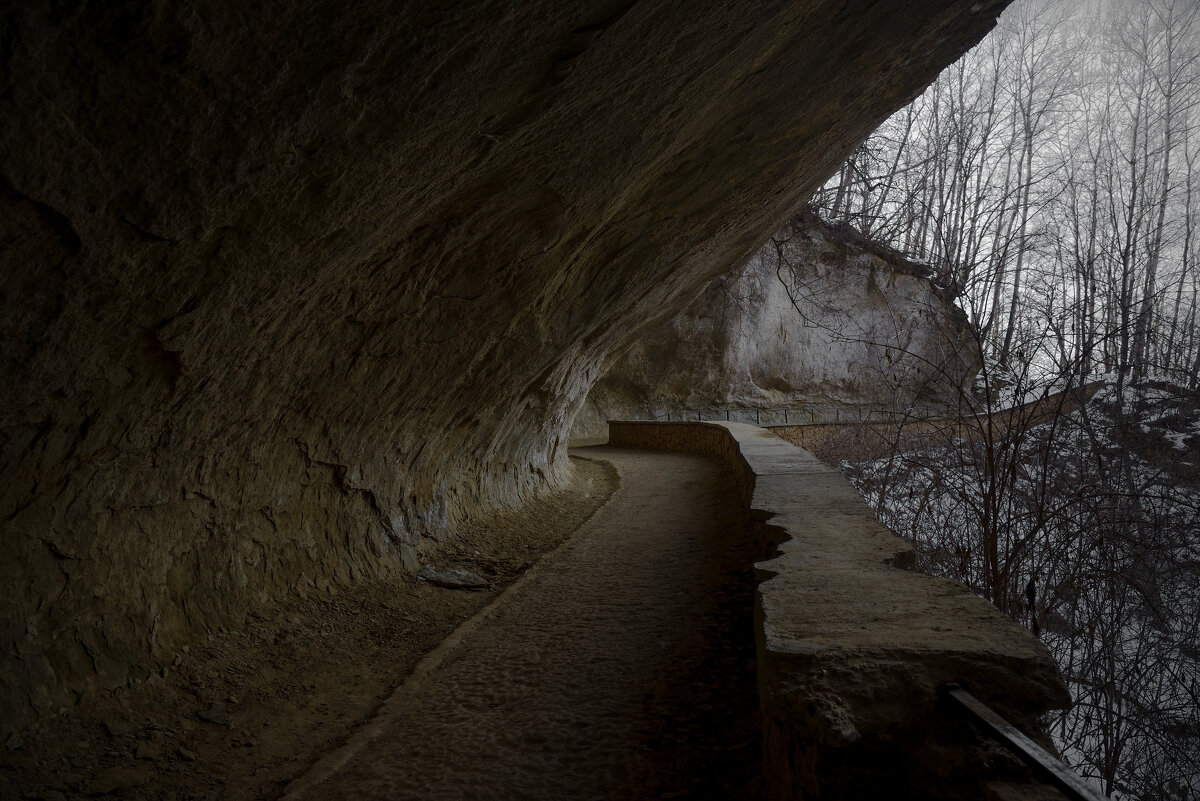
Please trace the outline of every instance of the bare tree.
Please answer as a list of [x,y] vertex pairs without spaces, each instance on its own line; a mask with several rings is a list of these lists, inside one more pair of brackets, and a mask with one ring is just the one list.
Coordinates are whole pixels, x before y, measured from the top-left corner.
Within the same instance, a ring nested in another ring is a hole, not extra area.
[[[1042,636],[1061,663],[1078,705],[1054,724],[1067,758],[1113,797],[1200,799],[1200,630],[1200,429],[1200,283],[1200,5],[1191,0],[1115,0],[1087,3],[1046,0],[1014,6],[994,33],[859,148],[855,163],[813,199],[820,209],[932,267],[937,281],[960,300],[974,325],[985,359],[979,394],[963,393],[957,413],[938,420],[916,414],[895,427],[892,455],[846,466],[886,522],[915,541],[922,568],[958,579]],[[1068,401],[1080,388],[1103,385],[1097,400],[1080,405]]]

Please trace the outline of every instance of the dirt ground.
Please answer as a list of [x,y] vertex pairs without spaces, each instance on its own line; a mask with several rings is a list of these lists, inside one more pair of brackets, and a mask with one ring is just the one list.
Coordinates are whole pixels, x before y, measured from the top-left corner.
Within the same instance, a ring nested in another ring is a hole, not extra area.
[[733,477],[716,462],[697,455],[607,448],[586,450],[612,462],[621,478],[613,497],[565,543],[542,561],[471,625],[461,629],[414,672],[367,729],[291,788],[288,801],[558,801],[638,801],[679,798],[760,801],[762,756],[753,619],[754,561],[763,555],[727,490]]
[[461,564],[491,581],[491,589],[478,591],[443,589],[406,575],[345,590],[334,597],[286,601],[275,608],[252,612],[243,631],[214,635],[180,655],[165,677],[99,697],[62,714],[49,734],[28,737],[14,749],[0,751],[0,799],[69,799],[106,796],[136,799],[227,799],[234,801],[274,798],[321,755],[347,740],[406,677],[418,660],[513,582],[544,553],[556,547],[594,514],[617,488],[617,474],[606,462],[573,457],[574,478],[567,488],[514,511],[464,526],[429,562]]

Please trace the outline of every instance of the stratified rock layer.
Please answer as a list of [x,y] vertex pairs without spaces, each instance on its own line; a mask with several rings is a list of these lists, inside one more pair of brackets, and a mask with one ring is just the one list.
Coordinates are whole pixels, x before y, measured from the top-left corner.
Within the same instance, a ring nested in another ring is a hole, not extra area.
[[610,365],[593,387],[573,425],[572,438],[577,441],[605,440],[608,421],[690,417],[696,414],[778,424],[872,416],[922,407],[942,408],[967,392],[980,364],[978,343],[964,314],[930,278],[929,270],[845,228],[833,228],[808,211],[793,219],[739,269],[712,282],[699,298],[675,317],[638,337],[626,350],[613,352]]
[[183,643],[219,626],[239,625],[246,607],[285,593],[335,586],[415,565],[424,538],[442,536],[459,516],[517,500],[563,475],[565,430],[607,354],[647,320],[669,316],[711,278],[742,262],[862,137],[991,26],[1004,1],[608,2],[326,3],[316,1],[62,4],[33,0],[3,10],[0,82],[0,244],[3,254],[0,517],[5,545],[0,714],[6,732],[97,686],[114,687],[159,669]]

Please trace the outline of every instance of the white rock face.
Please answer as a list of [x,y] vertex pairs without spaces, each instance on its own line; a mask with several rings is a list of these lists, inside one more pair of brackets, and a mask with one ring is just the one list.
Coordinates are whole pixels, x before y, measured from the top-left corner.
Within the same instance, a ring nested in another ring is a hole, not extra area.
[[603,439],[607,419],[643,419],[685,415],[767,422],[792,422],[884,414],[902,407],[935,406],[952,400],[978,370],[978,348],[965,316],[928,277],[928,270],[863,240],[852,231],[831,228],[808,214],[798,217],[738,270],[711,283],[695,302],[672,320],[641,335],[628,349],[616,357],[590,393],[571,433],[575,442]]

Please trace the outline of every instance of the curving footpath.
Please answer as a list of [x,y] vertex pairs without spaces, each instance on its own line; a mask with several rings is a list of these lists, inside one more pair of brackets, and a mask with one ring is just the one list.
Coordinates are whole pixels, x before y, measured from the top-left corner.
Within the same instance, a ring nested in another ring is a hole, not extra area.
[[527,799],[760,798],[761,737],[754,669],[752,545],[747,541],[728,490],[729,475],[716,461],[689,454],[586,448],[577,455],[608,460],[622,479],[616,493],[572,538],[542,560],[493,604],[430,654],[366,729],[288,788],[288,799]]

